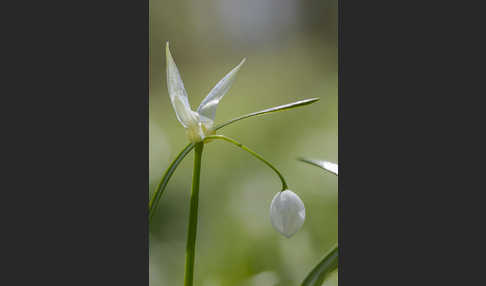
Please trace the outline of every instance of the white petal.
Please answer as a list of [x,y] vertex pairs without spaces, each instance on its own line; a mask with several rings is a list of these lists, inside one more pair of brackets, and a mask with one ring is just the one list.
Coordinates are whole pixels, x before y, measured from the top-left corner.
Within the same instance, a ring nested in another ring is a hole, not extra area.
[[234,81],[239,70],[246,59],[243,59],[238,66],[233,69],[221,80],[220,80],[204,99],[201,103],[197,110],[199,114],[213,121],[215,117],[217,107],[220,101],[230,88]]
[[319,160],[307,160],[336,175],[338,175],[338,164],[337,164],[331,162]]
[[271,222],[274,228],[282,234],[288,238],[289,238],[299,230],[303,224],[305,220],[305,208],[303,203],[297,194],[289,190],[285,190],[276,194],[273,199],[271,203],[270,210],[270,214]]
[[166,48],[166,67],[167,85],[170,98],[177,117],[177,118],[183,126],[187,128],[188,126],[197,122],[197,114],[191,110],[186,91],[178,70],[176,65],[171,55],[169,48],[169,44],[167,41]]
[[326,161],[322,161],[322,166],[327,170],[337,175],[338,175],[338,166],[337,164]]
[[307,163],[317,166],[336,175],[338,175],[338,164],[337,164],[330,162],[321,160],[317,160],[301,158],[300,160]]

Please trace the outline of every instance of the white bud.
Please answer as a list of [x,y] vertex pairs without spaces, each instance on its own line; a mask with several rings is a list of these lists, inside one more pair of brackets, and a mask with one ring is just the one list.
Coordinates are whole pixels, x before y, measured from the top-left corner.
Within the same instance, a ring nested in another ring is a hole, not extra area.
[[299,230],[303,224],[305,220],[305,208],[303,203],[299,196],[290,190],[284,190],[286,191],[279,192],[275,195],[271,203],[270,210],[270,214],[271,222],[274,228],[282,234],[288,238],[289,238]]

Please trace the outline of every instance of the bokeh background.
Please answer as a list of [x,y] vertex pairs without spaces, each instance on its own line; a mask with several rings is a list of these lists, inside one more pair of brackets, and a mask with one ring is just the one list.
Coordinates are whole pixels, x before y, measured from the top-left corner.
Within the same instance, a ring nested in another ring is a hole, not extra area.
[[[204,149],[201,180],[198,233],[196,249],[195,284],[199,286],[241,285],[246,286],[298,285],[310,270],[337,241],[337,178],[315,167],[296,161],[299,156],[338,162],[338,149],[337,0],[246,0],[184,0],[180,1],[150,0],[150,195],[170,162],[187,143],[184,130],[177,120],[170,103],[165,80],[165,42],[170,41],[172,53],[180,71],[192,106],[195,109],[213,86],[243,58],[247,58],[234,84],[217,109],[216,124],[240,115],[307,98],[320,97],[320,101],[312,105],[296,109],[244,120],[226,127],[219,132],[236,139],[261,154],[275,165],[285,176],[291,189],[300,196],[306,207],[306,221],[301,230],[290,239],[285,238],[272,228],[269,216],[270,202],[281,186],[278,177],[266,166],[245,152],[223,141],[209,143]],[[150,227],[150,286],[183,285],[186,234],[191,183],[193,154],[189,154],[181,164],[169,183]],[[337,273],[333,273],[323,285],[337,285]]]

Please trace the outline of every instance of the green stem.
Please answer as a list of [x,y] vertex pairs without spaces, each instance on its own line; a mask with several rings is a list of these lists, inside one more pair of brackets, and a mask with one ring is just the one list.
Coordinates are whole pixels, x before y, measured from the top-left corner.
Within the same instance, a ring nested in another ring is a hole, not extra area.
[[164,174],[153,195],[149,203],[149,223],[150,223],[162,195],[169,181],[169,180],[179,164],[188,153],[194,148],[195,144],[193,143],[189,143],[177,156],[174,160],[170,165]]
[[339,254],[337,245],[335,245],[324,257],[310,272],[300,286],[321,286],[326,277],[333,271],[338,267],[338,258]]
[[246,151],[264,163],[268,166],[274,171],[276,172],[280,179],[282,184],[282,191],[288,189],[287,184],[284,178],[280,172],[269,162],[266,160],[260,155],[250,149],[237,141],[231,138],[221,135],[213,135],[205,137],[204,141],[215,139],[219,139],[227,141]]
[[194,271],[195,249],[197,229],[198,213],[198,205],[199,193],[200,177],[201,161],[204,144],[203,141],[195,144],[194,166],[193,173],[192,189],[190,203],[190,209],[188,231],[187,235],[186,256],[185,273],[184,286],[192,286],[194,278]]

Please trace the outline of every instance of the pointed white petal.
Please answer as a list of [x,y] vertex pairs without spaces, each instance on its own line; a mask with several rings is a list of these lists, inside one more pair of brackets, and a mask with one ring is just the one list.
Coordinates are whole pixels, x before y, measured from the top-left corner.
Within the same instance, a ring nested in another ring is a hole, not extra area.
[[191,110],[186,91],[184,87],[183,82],[180,76],[179,72],[170,52],[169,48],[169,44],[167,41],[166,48],[166,62],[167,85],[170,98],[177,117],[177,118],[183,126],[187,128],[188,126],[197,122],[197,114]]
[[220,101],[230,88],[234,81],[239,70],[246,59],[243,59],[240,64],[230,71],[224,78],[220,80],[204,99],[201,103],[197,110],[199,114],[213,121],[215,117],[217,107]]
[[338,175],[338,166],[337,164],[326,161],[322,161],[322,167],[327,170],[337,175]]
[[301,158],[299,160],[319,167],[336,175],[338,175],[338,164],[337,164],[330,162],[321,160],[317,160]]
[[303,203],[299,197],[293,192],[289,190],[284,190],[286,191],[279,192],[275,195],[271,203],[270,210],[270,214],[271,222],[274,228],[282,234],[288,238],[289,238],[299,230],[303,224],[305,220],[305,208]]

